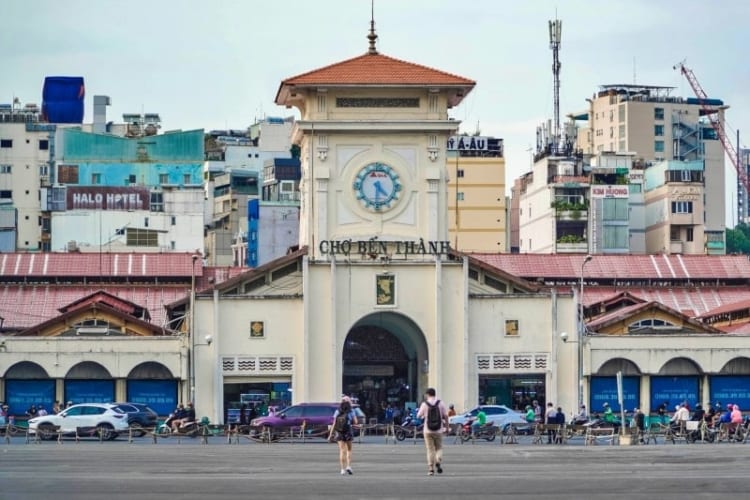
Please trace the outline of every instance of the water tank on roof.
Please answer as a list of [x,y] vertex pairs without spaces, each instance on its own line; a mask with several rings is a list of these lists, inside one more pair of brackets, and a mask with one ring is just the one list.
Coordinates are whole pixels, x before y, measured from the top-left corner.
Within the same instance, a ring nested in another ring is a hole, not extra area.
[[42,113],[45,120],[50,123],[83,123],[85,89],[83,77],[65,77],[57,76],[55,77],[46,77],[44,83],[43,92]]

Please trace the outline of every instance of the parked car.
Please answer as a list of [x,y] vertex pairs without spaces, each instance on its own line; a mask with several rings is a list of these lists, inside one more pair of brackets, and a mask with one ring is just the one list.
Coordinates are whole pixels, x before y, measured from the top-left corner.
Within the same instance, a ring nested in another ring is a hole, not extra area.
[[526,423],[523,414],[511,409],[504,405],[480,405],[466,412],[458,414],[448,419],[451,427],[463,425],[468,418],[475,418],[481,408],[487,416],[487,423],[492,422],[497,427],[504,428],[507,424],[514,423]]
[[52,414],[33,418],[28,421],[30,431],[39,434],[42,439],[51,439],[56,436],[53,426],[59,426],[62,435],[72,436],[76,434],[76,428],[96,428],[101,435],[102,439],[111,440],[115,439],[119,433],[127,432],[129,427],[127,414],[111,403],[87,403],[74,405],[57,414]]
[[142,428],[150,428],[155,429],[157,425],[158,419],[157,413],[145,404],[124,402],[122,403],[113,403],[118,409],[127,414],[128,422],[130,428],[135,436],[143,436],[146,432]]
[[[292,427],[296,427],[301,426],[304,421],[307,427],[314,427],[329,426],[333,424],[333,415],[341,403],[331,403],[323,402],[321,403],[302,403],[290,406],[272,415],[265,416],[256,418],[251,421],[252,432],[259,434],[263,428],[270,428],[272,435],[277,434]],[[364,413],[358,405],[354,405],[354,411],[357,416],[358,421],[363,424],[366,423],[366,417]]]

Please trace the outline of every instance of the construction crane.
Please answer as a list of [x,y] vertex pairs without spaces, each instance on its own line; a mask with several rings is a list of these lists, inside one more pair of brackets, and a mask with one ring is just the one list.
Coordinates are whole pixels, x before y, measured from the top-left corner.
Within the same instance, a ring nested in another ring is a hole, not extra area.
[[717,108],[708,104],[709,100],[705,92],[691,69],[684,65],[684,62],[680,62],[672,68],[676,70],[679,69],[682,75],[686,78],[698,100],[704,115],[707,116],[711,124],[723,146],[725,152],[729,157],[737,173],[738,180],[745,190],[745,191],[750,196],[750,180],[747,172],[742,166],[739,161],[739,156],[736,149],[727,137],[724,128],[724,124],[719,120]]

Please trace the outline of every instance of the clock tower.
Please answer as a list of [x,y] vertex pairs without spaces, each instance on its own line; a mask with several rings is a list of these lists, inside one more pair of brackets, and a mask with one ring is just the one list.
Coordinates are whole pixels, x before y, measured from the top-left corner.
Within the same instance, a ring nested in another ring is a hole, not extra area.
[[306,246],[311,260],[325,260],[333,253],[343,253],[353,256],[372,247],[352,242],[378,241],[379,253],[392,253],[418,243],[441,242],[444,251],[448,241],[446,145],[448,137],[456,132],[460,122],[448,118],[448,109],[458,105],[474,86],[474,81],[449,73],[379,54],[375,46],[377,36],[371,23],[369,50],[365,54],[283,80],[275,98],[276,104],[299,108],[301,114],[292,141],[300,146],[302,164],[300,246]]

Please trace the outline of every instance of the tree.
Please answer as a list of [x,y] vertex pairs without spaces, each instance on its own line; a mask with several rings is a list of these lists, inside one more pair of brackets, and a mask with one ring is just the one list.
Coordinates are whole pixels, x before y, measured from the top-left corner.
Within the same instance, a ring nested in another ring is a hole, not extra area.
[[727,254],[739,253],[744,254],[750,254],[750,227],[746,224],[740,224],[733,229],[726,229],[726,250]]

